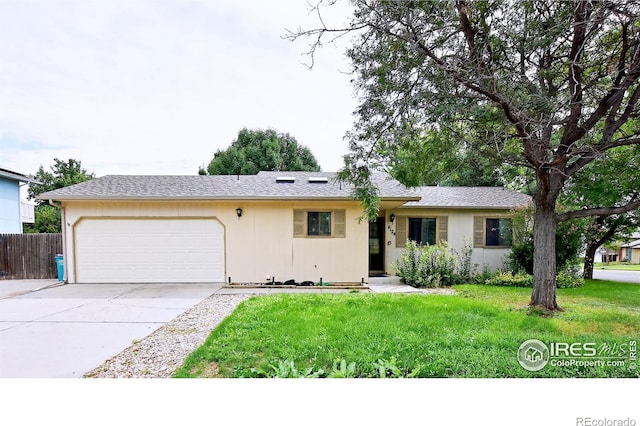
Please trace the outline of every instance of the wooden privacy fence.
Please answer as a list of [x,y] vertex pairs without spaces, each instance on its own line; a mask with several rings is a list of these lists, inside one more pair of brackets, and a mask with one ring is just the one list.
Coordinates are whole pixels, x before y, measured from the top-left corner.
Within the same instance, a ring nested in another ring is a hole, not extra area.
[[5,279],[52,279],[58,277],[55,256],[62,253],[62,236],[59,232],[54,234],[0,234],[0,280]]

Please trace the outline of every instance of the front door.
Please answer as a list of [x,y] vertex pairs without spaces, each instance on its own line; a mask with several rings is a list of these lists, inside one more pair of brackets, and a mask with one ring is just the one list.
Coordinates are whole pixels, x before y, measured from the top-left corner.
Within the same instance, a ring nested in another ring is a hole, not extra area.
[[376,221],[369,223],[369,271],[370,275],[380,274],[385,272],[384,263],[384,253],[385,231],[385,217],[378,217]]

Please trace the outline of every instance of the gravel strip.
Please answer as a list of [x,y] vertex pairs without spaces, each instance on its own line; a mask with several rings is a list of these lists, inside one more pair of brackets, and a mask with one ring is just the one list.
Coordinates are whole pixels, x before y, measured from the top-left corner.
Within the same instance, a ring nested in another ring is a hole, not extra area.
[[218,295],[214,294],[166,324],[142,340],[134,344],[83,376],[87,378],[169,378],[180,367],[187,356],[203,343],[213,329],[243,301],[251,297],[251,295]]

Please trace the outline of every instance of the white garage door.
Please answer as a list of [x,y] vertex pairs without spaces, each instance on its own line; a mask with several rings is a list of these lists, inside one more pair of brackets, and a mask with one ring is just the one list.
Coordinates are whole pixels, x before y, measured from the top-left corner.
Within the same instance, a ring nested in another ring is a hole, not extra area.
[[74,226],[76,273],[76,283],[144,283],[167,282],[224,282],[224,228],[216,219],[190,218],[143,219],[131,218],[85,218]]

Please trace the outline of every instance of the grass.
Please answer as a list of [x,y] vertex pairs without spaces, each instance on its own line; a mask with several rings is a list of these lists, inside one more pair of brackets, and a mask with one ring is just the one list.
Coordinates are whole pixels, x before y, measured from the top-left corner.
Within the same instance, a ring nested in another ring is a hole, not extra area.
[[519,377],[640,377],[640,372],[627,361],[623,367],[555,366],[549,364],[539,372],[529,372],[521,367],[516,356],[520,344],[529,339],[538,339],[544,342],[595,343],[599,349],[604,345],[627,348],[631,339],[640,337],[640,285],[600,281],[589,281],[580,289],[558,289],[558,300],[564,311],[547,318],[528,310],[531,289],[472,285],[455,286],[458,296],[406,294],[279,294],[255,297],[244,302],[214,330],[203,345],[190,355],[176,373],[176,377],[368,377],[475,377],[488,378]]
[[606,270],[613,270],[634,271],[640,271],[640,264],[635,264],[615,262],[609,263],[596,263],[593,269]]

